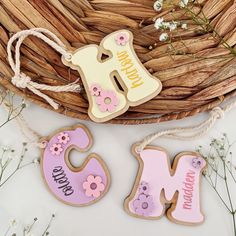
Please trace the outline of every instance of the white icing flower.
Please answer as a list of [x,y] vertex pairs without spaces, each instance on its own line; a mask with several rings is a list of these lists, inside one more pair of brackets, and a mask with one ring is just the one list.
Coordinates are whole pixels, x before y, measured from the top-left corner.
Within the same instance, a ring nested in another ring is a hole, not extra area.
[[162,33],[159,38],[159,40],[163,42],[164,41],[166,41],[169,37],[170,36],[166,33]]
[[153,6],[155,11],[161,11],[163,6],[163,0],[159,0],[155,2]]
[[155,22],[154,26],[155,26],[156,29],[159,29],[163,27],[163,23],[164,19],[162,18],[158,18]]
[[182,29],[188,29],[188,27],[186,23],[183,23],[181,26]]

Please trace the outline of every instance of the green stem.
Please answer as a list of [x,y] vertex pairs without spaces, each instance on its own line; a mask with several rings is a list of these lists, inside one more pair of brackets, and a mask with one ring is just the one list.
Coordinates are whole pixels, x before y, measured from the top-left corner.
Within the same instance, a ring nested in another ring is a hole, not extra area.
[[231,211],[227,204],[226,203],[217,190],[211,183],[207,177],[206,178],[207,182],[210,184],[216,193],[217,195],[220,199],[226,208],[229,212],[230,214],[231,212]]
[[15,170],[2,182],[0,182],[0,187],[2,187],[6,182],[10,180],[15,173],[20,169],[21,169],[21,164],[25,155],[26,150],[24,147],[19,161]]
[[235,212],[232,214],[233,221],[234,233],[235,236],[236,236],[236,225]]
[[21,107],[20,111],[15,115],[13,116],[10,115],[10,117],[8,116],[7,120],[0,125],[0,129],[1,128],[9,122],[18,117],[21,113],[24,108],[25,107]]
[[[204,15],[202,16],[206,19],[203,19],[197,15],[189,8],[186,7],[185,10],[193,16],[193,20],[205,31],[207,27],[209,29],[215,33],[220,40],[220,43],[223,42],[223,46],[227,49],[234,55],[236,56],[236,51],[221,37],[217,31],[213,28],[209,22],[209,21],[202,11],[200,12]],[[204,25],[201,21],[205,22],[205,24]],[[207,31],[208,33],[210,32],[208,31]]]
[[48,231],[51,226],[51,224],[53,220],[54,216],[55,217],[54,213],[51,217],[50,221],[47,226],[42,235],[42,236],[46,236]]

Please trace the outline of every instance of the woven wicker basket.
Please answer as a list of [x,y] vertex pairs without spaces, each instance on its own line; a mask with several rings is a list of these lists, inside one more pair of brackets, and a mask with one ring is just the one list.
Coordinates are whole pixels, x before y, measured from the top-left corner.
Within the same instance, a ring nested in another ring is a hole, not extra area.
[[[227,98],[235,95],[236,83],[236,61],[234,47],[236,43],[236,2],[232,0],[197,0],[190,7],[194,15],[203,16],[210,21],[205,31],[200,22],[196,22],[191,14],[184,9],[167,4],[160,13],[153,10],[153,0],[25,0],[0,0],[0,83],[5,87],[41,106],[52,109],[44,100],[26,90],[19,90],[10,83],[12,72],[6,59],[6,46],[9,38],[12,34],[21,30],[36,27],[42,27],[48,29],[60,37],[67,46],[73,49],[92,43],[99,44],[102,38],[113,31],[126,28],[132,31],[134,35],[135,50],[145,67],[163,82],[163,91],[157,97],[142,105],[130,108],[128,112],[117,118],[110,121],[110,123],[135,124],[161,122],[175,119],[179,119],[209,110],[223,102]],[[55,51],[37,38],[30,37],[25,43],[21,50],[22,71],[39,83],[45,83],[51,85],[63,85],[76,80],[80,76],[77,72],[69,69],[62,64],[60,57]],[[87,112],[88,104],[85,93],[78,94],[74,93],[59,93],[45,92],[62,106],[57,112],[73,117],[85,120],[89,119]],[[162,16],[167,21],[180,21],[188,24],[188,29],[180,29],[170,32],[172,43],[158,41],[161,31],[154,28],[154,20]],[[166,1],[175,5],[176,0]]]

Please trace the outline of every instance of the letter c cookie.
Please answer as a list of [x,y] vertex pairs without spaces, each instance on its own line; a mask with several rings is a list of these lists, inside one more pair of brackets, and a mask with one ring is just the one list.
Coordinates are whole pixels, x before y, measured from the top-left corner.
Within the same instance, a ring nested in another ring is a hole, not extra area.
[[104,196],[109,189],[110,181],[110,177],[108,169],[104,161],[97,154],[93,153],[88,156],[80,168],[76,168],[70,163],[69,156],[70,151],[74,149],[78,150],[80,152],[88,151],[92,145],[92,136],[88,129],[82,125],[77,125],[77,126],[61,130],[46,138],[46,146],[42,153],[41,164],[42,174],[49,189],[55,196],[59,200],[67,204],[75,206],[81,206],[93,204]]

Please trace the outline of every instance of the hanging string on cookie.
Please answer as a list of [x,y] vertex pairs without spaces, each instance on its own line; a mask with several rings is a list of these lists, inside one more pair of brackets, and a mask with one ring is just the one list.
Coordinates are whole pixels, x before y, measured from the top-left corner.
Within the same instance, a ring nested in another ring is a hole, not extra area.
[[154,133],[144,138],[136,148],[136,152],[138,153],[142,151],[148,145],[158,138],[162,137],[171,139],[184,140],[192,140],[200,137],[207,133],[215,124],[218,119],[220,119],[224,118],[224,115],[235,107],[236,107],[236,99],[234,100],[223,107],[219,107],[219,106],[212,109],[209,114],[210,114],[209,118],[201,123],[197,125],[185,127],[175,128],[165,130]]
[[[39,84],[32,81],[30,77],[20,71],[20,48],[25,38],[31,35],[39,38],[49,45],[62,55],[65,59],[69,61],[72,55],[66,49],[66,47],[58,37],[47,29],[39,28],[35,28],[27,30],[21,31],[13,35],[10,39],[7,46],[8,60],[11,67],[14,72],[14,76],[11,79],[12,84],[19,88],[27,88],[35,94],[41,97],[47,101],[54,109],[58,109],[59,105],[51,98],[40,91],[41,90],[46,90],[56,92],[80,92],[81,86],[77,84],[76,85],[77,81],[66,85],[60,86],[51,86],[44,84]],[[15,48],[15,60],[13,59],[12,52],[12,46],[15,41],[17,41]],[[49,35],[52,39],[48,38]]]
[[[37,132],[30,128],[28,124],[21,113],[15,109],[11,110],[11,111],[15,121],[19,127],[22,134],[27,144],[32,144],[30,145],[36,146],[40,148],[44,148],[46,144],[45,141],[42,140],[42,138]],[[11,106],[6,102],[2,103],[2,106],[9,112]]]

